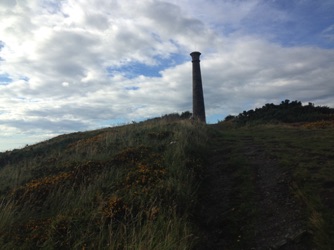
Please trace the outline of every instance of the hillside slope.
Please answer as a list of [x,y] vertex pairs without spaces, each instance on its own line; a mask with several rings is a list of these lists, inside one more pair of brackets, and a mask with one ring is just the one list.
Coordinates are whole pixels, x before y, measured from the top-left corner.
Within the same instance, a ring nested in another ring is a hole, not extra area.
[[170,122],[166,120],[155,120],[153,121],[106,129],[60,136],[45,142],[9,152],[0,154],[0,249],[177,249],[188,249],[194,245],[194,231],[189,218],[196,204],[197,169],[201,161],[197,150],[206,139],[205,128],[200,124],[193,124],[181,120]]
[[198,124],[187,120],[157,120],[111,128],[65,135],[18,150],[0,154],[0,249],[7,249],[233,249],[334,249],[334,219],[334,159],[332,151],[334,144],[334,125],[332,120],[293,124],[239,126],[230,121],[209,125]]
[[205,169],[205,177],[200,189],[200,208],[198,214],[203,240],[200,249],[326,249],[333,249],[334,245],[333,237],[334,233],[333,220],[334,198],[334,174],[333,170],[334,160],[332,150],[334,143],[334,124],[319,122],[299,124],[299,127],[288,125],[264,125],[236,128],[225,122],[211,127],[209,135],[210,146],[208,162]]

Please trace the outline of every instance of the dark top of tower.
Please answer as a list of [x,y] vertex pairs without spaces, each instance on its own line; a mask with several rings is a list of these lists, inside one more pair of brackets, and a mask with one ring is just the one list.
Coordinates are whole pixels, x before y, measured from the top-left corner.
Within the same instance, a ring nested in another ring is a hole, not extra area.
[[196,61],[200,61],[199,58],[201,54],[200,52],[196,51],[195,51],[190,54],[192,58],[192,62]]

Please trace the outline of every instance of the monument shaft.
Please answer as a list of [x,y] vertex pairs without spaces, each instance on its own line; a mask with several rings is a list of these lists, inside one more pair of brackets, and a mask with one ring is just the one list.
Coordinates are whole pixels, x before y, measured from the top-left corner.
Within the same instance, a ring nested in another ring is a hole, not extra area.
[[202,81],[200,65],[200,60],[199,58],[201,54],[200,52],[195,51],[190,54],[192,58],[192,70],[193,90],[193,117],[198,120],[202,122],[206,123],[205,109],[203,92]]

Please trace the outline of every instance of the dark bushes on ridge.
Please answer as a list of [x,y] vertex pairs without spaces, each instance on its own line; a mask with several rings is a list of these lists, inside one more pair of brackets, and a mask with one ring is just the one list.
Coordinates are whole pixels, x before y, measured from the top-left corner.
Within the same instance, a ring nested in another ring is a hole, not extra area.
[[[235,122],[239,125],[243,125],[255,123],[278,123],[282,122],[285,123],[306,122],[310,122],[322,120],[334,120],[334,109],[324,106],[316,106],[312,103],[303,106],[300,101],[294,101],[286,100],[277,105],[272,103],[266,104],[261,108],[257,108],[254,110],[244,111],[237,116],[236,115]],[[229,116],[226,118],[230,118],[233,116]]]

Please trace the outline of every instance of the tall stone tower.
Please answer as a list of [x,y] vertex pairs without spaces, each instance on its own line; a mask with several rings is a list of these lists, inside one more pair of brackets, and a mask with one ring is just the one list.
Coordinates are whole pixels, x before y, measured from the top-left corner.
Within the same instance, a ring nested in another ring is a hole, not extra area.
[[201,54],[200,52],[195,51],[190,54],[192,58],[192,69],[193,89],[193,118],[194,118],[202,122],[206,123],[204,100],[202,82],[200,65],[200,61],[199,58]]

